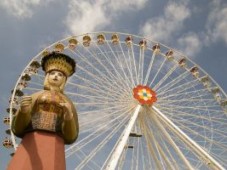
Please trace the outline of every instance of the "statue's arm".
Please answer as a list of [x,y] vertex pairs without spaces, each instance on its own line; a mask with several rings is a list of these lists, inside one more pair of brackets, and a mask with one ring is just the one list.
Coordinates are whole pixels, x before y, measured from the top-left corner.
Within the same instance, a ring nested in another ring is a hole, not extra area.
[[77,138],[79,133],[79,128],[78,117],[75,106],[73,104],[70,100],[69,102],[71,107],[71,109],[69,109],[71,113],[68,114],[64,116],[64,120],[62,126],[62,131],[63,137],[65,141],[66,144],[70,144],[74,142]]
[[17,111],[15,115],[13,115],[11,127],[12,130],[15,135],[21,137],[19,136],[23,136],[25,130],[29,124],[31,120],[31,115],[33,108],[34,110],[34,105],[37,98],[38,94],[40,94],[39,92],[37,93],[30,95],[32,96],[27,96],[23,98],[22,99],[20,106],[20,107]]

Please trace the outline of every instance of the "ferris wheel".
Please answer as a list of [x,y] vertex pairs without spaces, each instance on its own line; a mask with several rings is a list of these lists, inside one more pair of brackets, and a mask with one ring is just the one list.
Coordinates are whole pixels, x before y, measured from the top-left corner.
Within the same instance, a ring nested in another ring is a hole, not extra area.
[[[201,68],[183,54],[160,43],[139,36],[122,33],[110,32],[96,32],[71,37],[58,41],[46,48],[33,58],[23,70],[12,91],[7,111],[11,115],[4,118],[4,122],[9,126],[13,115],[19,107],[21,97],[39,91],[43,86],[44,73],[40,68],[40,62],[43,56],[50,52],[55,51],[64,53],[75,59],[77,63],[76,73],[69,78],[64,93],[69,96],[76,106],[78,114],[80,127],[79,137],[76,143],[66,146],[65,150],[67,166],[71,169],[143,169],[227,169],[227,95],[215,81]],[[7,132],[10,136],[5,139],[3,145],[11,150],[16,149],[19,141],[8,128]]]

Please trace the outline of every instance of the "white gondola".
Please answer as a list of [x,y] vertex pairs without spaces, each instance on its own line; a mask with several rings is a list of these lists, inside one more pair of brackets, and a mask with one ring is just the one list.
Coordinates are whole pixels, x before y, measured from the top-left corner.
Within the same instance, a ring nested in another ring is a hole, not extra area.
[[6,137],[2,143],[5,148],[10,149],[8,148],[13,148],[13,144],[11,140],[10,139]]
[[114,45],[117,45],[119,42],[119,36],[117,34],[113,34],[111,37],[111,40]]
[[160,47],[160,46],[161,45],[157,44],[152,47],[153,53],[157,55],[158,54],[161,52]]
[[195,66],[191,68],[190,71],[194,77],[199,78],[199,70],[197,66]]
[[91,37],[87,35],[86,34],[83,38],[83,44],[85,47],[89,47],[91,42]]
[[181,58],[178,62],[179,66],[185,68],[187,66],[186,61],[187,61],[186,58]]
[[200,81],[203,83],[204,87],[209,88],[211,85],[211,83],[208,76],[207,75],[205,76],[200,78]]
[[99,34],[97,37],[97,44],[99,45],[103,45],[105,42],[105,38],[104,34]]
[[130,47],[132,45],[133,41],[133,40],[132,36],[128,36],[125,38],[125,42],[128,47]]
[[214,87],[216,88],[211,89],[212,94],[213,94],[215,99],[216,99],[217,102],[221,102],[221,95],[219,87]]
[[6,129],[5,132],[7,135],[11,135],[11,129]]
[[171,61],[174,59],[173,55],[173,51],[172,50],[168,50],[170,51],[166,52],[166,54],[165,54],[168,60]]
[[3,122],[4,124],[9,125],[10,125],[10,117],[4,117]]
[[12,97],[10,97],[9,102],[10,104],[12,102],[13,105],[18,105],[19,104],[18,97],[19,96],[14,96],[12,100]]
[[60,43],[57,43],[54,48],[55,48],[54,51],[57,52],[63,52],[65,47],[64,48],[64,44]]
[[68,42],[68,45],[71,50],[74,50],[76,47],[78,43],[78,41],[74,38],[70,38]]
[[18,84],[17,88],[20,90],[22,90],[28,86],[28,85],[27,81],[21,80]]
[[[9,113],[14,115],[17,111],[17,109],[13,107],[14,108],[8,108],[5,110]],[[12,112],[10,112],[11,109]]]
[[144,50],[147,48],[147,41],[145,40],[141,40],[139,43],[140,48]]

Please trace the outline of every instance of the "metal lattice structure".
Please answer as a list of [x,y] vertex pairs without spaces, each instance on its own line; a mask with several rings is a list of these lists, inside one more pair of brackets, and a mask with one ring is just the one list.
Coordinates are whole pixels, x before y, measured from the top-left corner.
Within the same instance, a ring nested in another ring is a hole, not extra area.
[[[44,72],[40,69],[40,62],[42,57],[49,52],[58,51],[67,54],[76,60],[77,64],[76,72],[67,82],[65,92],[75,103],[78,112],[80,127],[80,134],[76,143],[65,148],[68,166],[78,169],[175,169],[227,169],[227,96],[221,88],[205,71],[183,54],[162,44],[138,36],[121,33],[105,32],[97,32],[67,38],[54,43],[35,56],[22,72],[13,90],[10,98],[8,111],[10,115],[3,120],[9,126],[13,115],[19,107],[20,99],[23,95],[28,95],[41,89],[43,85]],[[140,103],[133,95],[133,89],[138,85],[145,85],[150,88],[156,93],[157,101],[150,105]],[[7,148],[16,148],[19,141],[8,129],[11,138],[7,137],[3,144]]]

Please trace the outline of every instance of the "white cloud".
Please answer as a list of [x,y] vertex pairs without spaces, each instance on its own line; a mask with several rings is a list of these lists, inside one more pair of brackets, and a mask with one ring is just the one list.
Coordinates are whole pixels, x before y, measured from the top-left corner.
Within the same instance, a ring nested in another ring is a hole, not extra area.
[[78,1],[71,0],[69,4],[69,12],[66,18],[66,24],[69,29],[71,33],[76,34],[87,32],[91,32],[103,28],[109,24],[113,24],[110,22],[120,14],[120,13],[125,12],[129,10],[138,10],[144,7],[144,6],[147,1],[148,0],[130,0],[132,1],[124,0],[119,1],[113,0],[109,1],[103,0],[90,1],[80,0],[76,0]]
[[207,40],[209,44],[209,42],[224,41],[227,45],[227,6],[222,5],[220,0],[213,0],[212,3],[211,8],[212,10],[209,15],[207,23]]
[[88,32],[92,32],[94,30],[98,27],[104,26],[109,23],[109,21],[107,17],[105,16],[104,5],[105,4],[103,0],[100,0],[95,3],[93,3],[86,1],[71,1],[69,5],[69,11],[68,15],[66,19],[66,23],[72,33],[75,34]]
[[184,36],[183,36],[177,40],[178,45],[179,43],[179,49],[180,47],[181,51],[184,51],[184,55],[185,54],[190,57],[192,57],[199,52],[202,46],[201,42],[197,34],[193,33],[189,33]]
[[124,12],[124,10],[133,10],[137,9],[135,10],[141,9],[143,8],[147,0],[129,0],[131,1],[127,0],[111,0],[108,4],[109,8],[113,11],[120,11]]
[[148,36],[150,36],[153,40],[160,41],[168,42],[172,39],[173,35],[183,28],[183,23],[191,14],[190,15],[190,10],[187,6],[187,1],[182,1],[180,2],[172,2],[168,3],[164,10],[164,15],[150,19],[145,23],[140,32],[147,37]]
[[[28,18],[32,16],[33,14],[33,8],[41,4],[41,0],[1,0],[0,3],[0,7],[1,7],[6,10],[9,14],[13,15],[19,18]],[[52,0],[44,0],[46,1],[42,1],[42,5],[43,4],[47,3]]]

